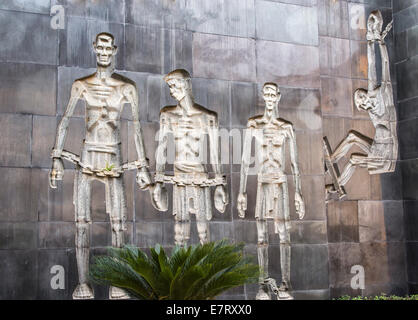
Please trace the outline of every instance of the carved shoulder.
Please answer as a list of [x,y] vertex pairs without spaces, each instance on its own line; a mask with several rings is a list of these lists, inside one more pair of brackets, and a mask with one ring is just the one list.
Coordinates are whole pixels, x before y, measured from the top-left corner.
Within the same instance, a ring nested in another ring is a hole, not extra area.
[[175,110],[176,106],[164,106],[160,111],[160,124],[166,124],[168,121],[172,116],[172,112]]
[[247,128],[251,128],[254,129],[258,128],[258,123],[261,118],[262,120],[262,116],[260,114],[259,116],[255,116],[250,118],[249,119],[247,123]]
[[85,87],[84,81],[79,79],[79,80],[74,81],[73,85],[72,83],[71,93],[71,97],[74,98],[80,98],[85,90],[86,90],[86,85]]
[[126,83],[122,85],[122,93],[125,98],[129,101],[132,99],[136,101],[138,98],[137,89],[135,85],[131,83]]

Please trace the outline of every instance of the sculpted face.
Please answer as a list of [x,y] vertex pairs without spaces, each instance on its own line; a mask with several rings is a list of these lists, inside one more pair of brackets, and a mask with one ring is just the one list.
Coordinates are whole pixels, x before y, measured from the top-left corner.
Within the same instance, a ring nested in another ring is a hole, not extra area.
[[266,107],[268,110],[272,110],[277,106],[281,96],[279,90],[278,92],[278,88],[273,86],[265,86],[263,89],[263,98],[265,102]]
[[367,94],[367,91],[363,89],[359,89],[355,91],[354,97],[354,101],[356,106],[358,110],[368,110],[370,107],[371,109],[370,100]]
[[172,97],[178,101],[181,101],[187,94],[189,88],[188,85],[187,81],[184,79],[176,78],[172,78],[167,81],[168,87],[169,85],[170,94]]
[[104,67],[107,67],[111,65],[113,57],[116,53],[117,52],[117,48],[114,44],[113,39],[109,35],[103,34],[99,34],[95,43],[93,44],[97,59],[97,65]]

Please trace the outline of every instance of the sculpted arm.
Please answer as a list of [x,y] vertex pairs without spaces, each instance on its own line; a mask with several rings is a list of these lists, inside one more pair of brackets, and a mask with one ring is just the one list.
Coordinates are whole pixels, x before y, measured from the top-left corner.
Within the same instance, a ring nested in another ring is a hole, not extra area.
[[148,168],[148,161],[145,154],[145,150],[143,138],[141,128],[139,116],[139,112],[138,97],[136,87],[130,84],[125,87],[124,95],[127,100],[131,105],[134,129],[134,135],[135,145],[137,153],[138,159],[138,171],[136,179],[139,187],[142,189],[147,189],[151,183],[150,175]]
[[55,188],[57,187],[56,180],[62,180],[64,172],[63,162],[61,157],[65,142],[69,123],[70,117],[72,116],[78,100],[80,99],[83,93],[83,84],[79,81],[75,81],[72,86],[70,98],[64,114],[58,126],[57,130],[57,134],[54,148],[52,151],[51,157],[53,158],[53,162],[49,177],[50,187]]
[[374,90],[377,86],[377,79],[376,62],[375,47],[375,43],[372,41],[368,41],[367,46],[368,69],[368,91],[370,92]]
[[[209,120],[208,127],[209,146],[210,152],[210,157],[213,169],[217,178],[219,178],[222,176],[222,172],[219,154],[219,129],[217,116],[212,116]],[[224,185],[218,185],[215,190],[214,199],[216,208],[219,212],[223,213],[228,203],[228,194]]]
[[160,211],[166,211],[168,208],[168,195],[166,190],[164,186],[164,177],[166,160],[167,156],[168,124],[167,115],[163,112],[161,112],[160,117],[160,129],[159,133],[158,144],[156,152],[156,162],[155,187],[152,191],[152,203],[155,208]]
[[291,165],[292,174],[294,179],[295,189],[295,204],[296,212],[301,220],[304,216],[305,212],[305,208],[303,199],[302,195],[301,184],[300,174],[297,161],[298,160],[297,153],[296,137],[294,132],[293,127],[290,126],[288,130],[289,132],[289,146]]
[[253,130],[254,130],[251,126],[247,126],[246,131],[245,129],[243,150],[241,167],[240,176],[240,182],[239,193],[237,203],[237,208],[239,213],[239,217],[244,218],[245,216],[245,212],[247,209],[247,196],[246,192],[248,172],[250,163],[251,155],[251,145],[253,134]]

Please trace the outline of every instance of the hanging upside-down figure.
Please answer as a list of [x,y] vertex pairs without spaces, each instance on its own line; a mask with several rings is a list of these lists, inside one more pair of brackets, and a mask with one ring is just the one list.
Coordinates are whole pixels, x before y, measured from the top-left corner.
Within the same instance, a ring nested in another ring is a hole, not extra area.
[[[192,87],[190,75],[186,70],[178,69],[167,74],[164,79],[169,87],[171,96],[178,101],[177,106],[165,106],[160,113],[160,126],[159,143],[156,155],[156,164],[155,187],[153,191],[153,202],[157,204],[157,208],[161,211],[167,210],[167,194],[163,183],[173,183],[173,214],[175,218],[175,245],[185,246],[190,238],[190,229],[191,215],[195,215],[199,239],[202,244],[210,241],[209,228],[209,221],[212,217],[212,207],[210,186],[216,186],[214,196],[215,208],[223,214],[228,203],[228,195],[226,191],[226,180],[221,171],[221,165],[219,159],[219,139],[217,114],[195,103],[192,93]],[[165,175],[165,169],[168,134],[174,135],[175,145],[174,176]],[[205,165],[205,153],[204,138],[206,134],[208,136],[210,159],[214,173],[214,178],[209,178]]]
[[[90,212],[91,200],[91,184],[95,179],[105,183],[106,197],[106,211],[110,217],[112,232],[112,246],[119,247],[123,246],[123,233],[126,229],[125,224],[127,210],[124,186],[122,175],[123,171],[134,167],[138,169],[136,180],[141,189],[146,189],[150,186],[151,181],[140,128],[137,89],[134,83],[130,80],[114,73],[114,57],[117,51],[113,36],[107,33],[101,33],[96,36],[96,40],[93,45],[97,58],[97,72],[89,76],[75,81],[72,86],[70,99],[64,115],[58,127],[55,146],[52,152],[53,163],[50,173],[50,187],[57,188],[57,180],[62,180],[64,172],[63,158],[76,164],[76,169],[74,187],[74,200],[76,219],[76,255],[79,278],[79,283],[73,293],[73,299],[94,299],[94,293],[88,282],[89,258],[90,226],[92,221]],[[83,146],[81,157],[75,155],[63,150],[69,122],[78,100],[85,100],[86,114],[86,134]],[[135,130],[134,137],[139,160],[122,166],[120,127],[120,118],[123,106],[127,103],[131,104]],[[128,297],[124,291],[115,287],[109,287],[109,299],[123,299]]]
[[[285,167],[285,144],[289,143],[290,160],[295,186],[295,209],[300,219],[304,218],[305,210],[301,189],[300,176],[297,161],[297,151],[295,135],[292,124],[280,118],[278,114],[278,106],[281,96],[278,86],[274,83],[266,83],[263,87],[263,96],[265,103],[265,111],[263,115],[253,117],[248,120],[244,143],[240,181],[240,191],[237,202],[237,207],[240,217],[244,219],[247,206],[247,200],[246,187],[251,155],[251,147],[252,139],[255,138],[256,169],[258,174],[257,191],[255,214],[258,237],[258,258],[260,269],[259,290],[256,297],[257,300],[271,300],[270,289],[277,293],[279,299],[292,299],[290,292],[290,260],[291,256],[290,237],[290,219],[287,177],[284,171]],[[274,279],[268,278],[268,219],[274,220],[275,232],[279,234],[280,242],[280,261],[282,277],[282,282],[277,291]]]
[[[328,185],[326,189],[329,193],[333,193],[337,192],[341,198],[345,196],[345,191],[342,187],[349,181],[355,171],[356,167],[367,168],[370,174],[378,174],[392,172],[395,170],[398,150],[398,143],[396,125],[396,112],[394,104],[392,85],[390,75],[390,71],[388,51],[384,39],[393,24],[389,23],[384,32],[382,32],[383,23],[383,19],[380,11],[375,11],[370,14],[367,24],[367,46],[368,68],[368,90],[362,89],[357,89],[354,94],[354,103],[358,110],[363,111],[367,111],[375,129],[375,135],[374,139],[367,137],[356,131],[350,131],[346,138],[341,142],[332,154],[326,155],[329,161],[328,170],[333,171],[331,164],[337,163],[340,159],[346,155],[353,146],[359,147],[365,154],[361,154],[353,153],[340,176],[336,176],[332,185]],[[376,63],[375,44],[378,43],[382,62],[382,77],[380,86],[377,82]],[[326,146],[326,151],[330,148]]]

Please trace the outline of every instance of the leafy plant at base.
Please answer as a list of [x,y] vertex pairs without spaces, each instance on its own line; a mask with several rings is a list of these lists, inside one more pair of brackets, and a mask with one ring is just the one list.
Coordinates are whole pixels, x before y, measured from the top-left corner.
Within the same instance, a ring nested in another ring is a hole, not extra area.
[[258,281],[259,269],[258,265],[252,263],[250,258],[243,255],[244,244],[231,244],[226,240],[211,242],[203,245],[199,244],[187,247],[174,246],[170,258],[158,243],[151,251],[150,257],[137,247],[129,246],[122,248],[108,248],[109,255],[95,257],[90,269],[90,277],[93,282],[102,285],[112,285],[126,290],[132,297],[149,300],[200,300],[213,299],[224,291],[249,283],[254,283]]

